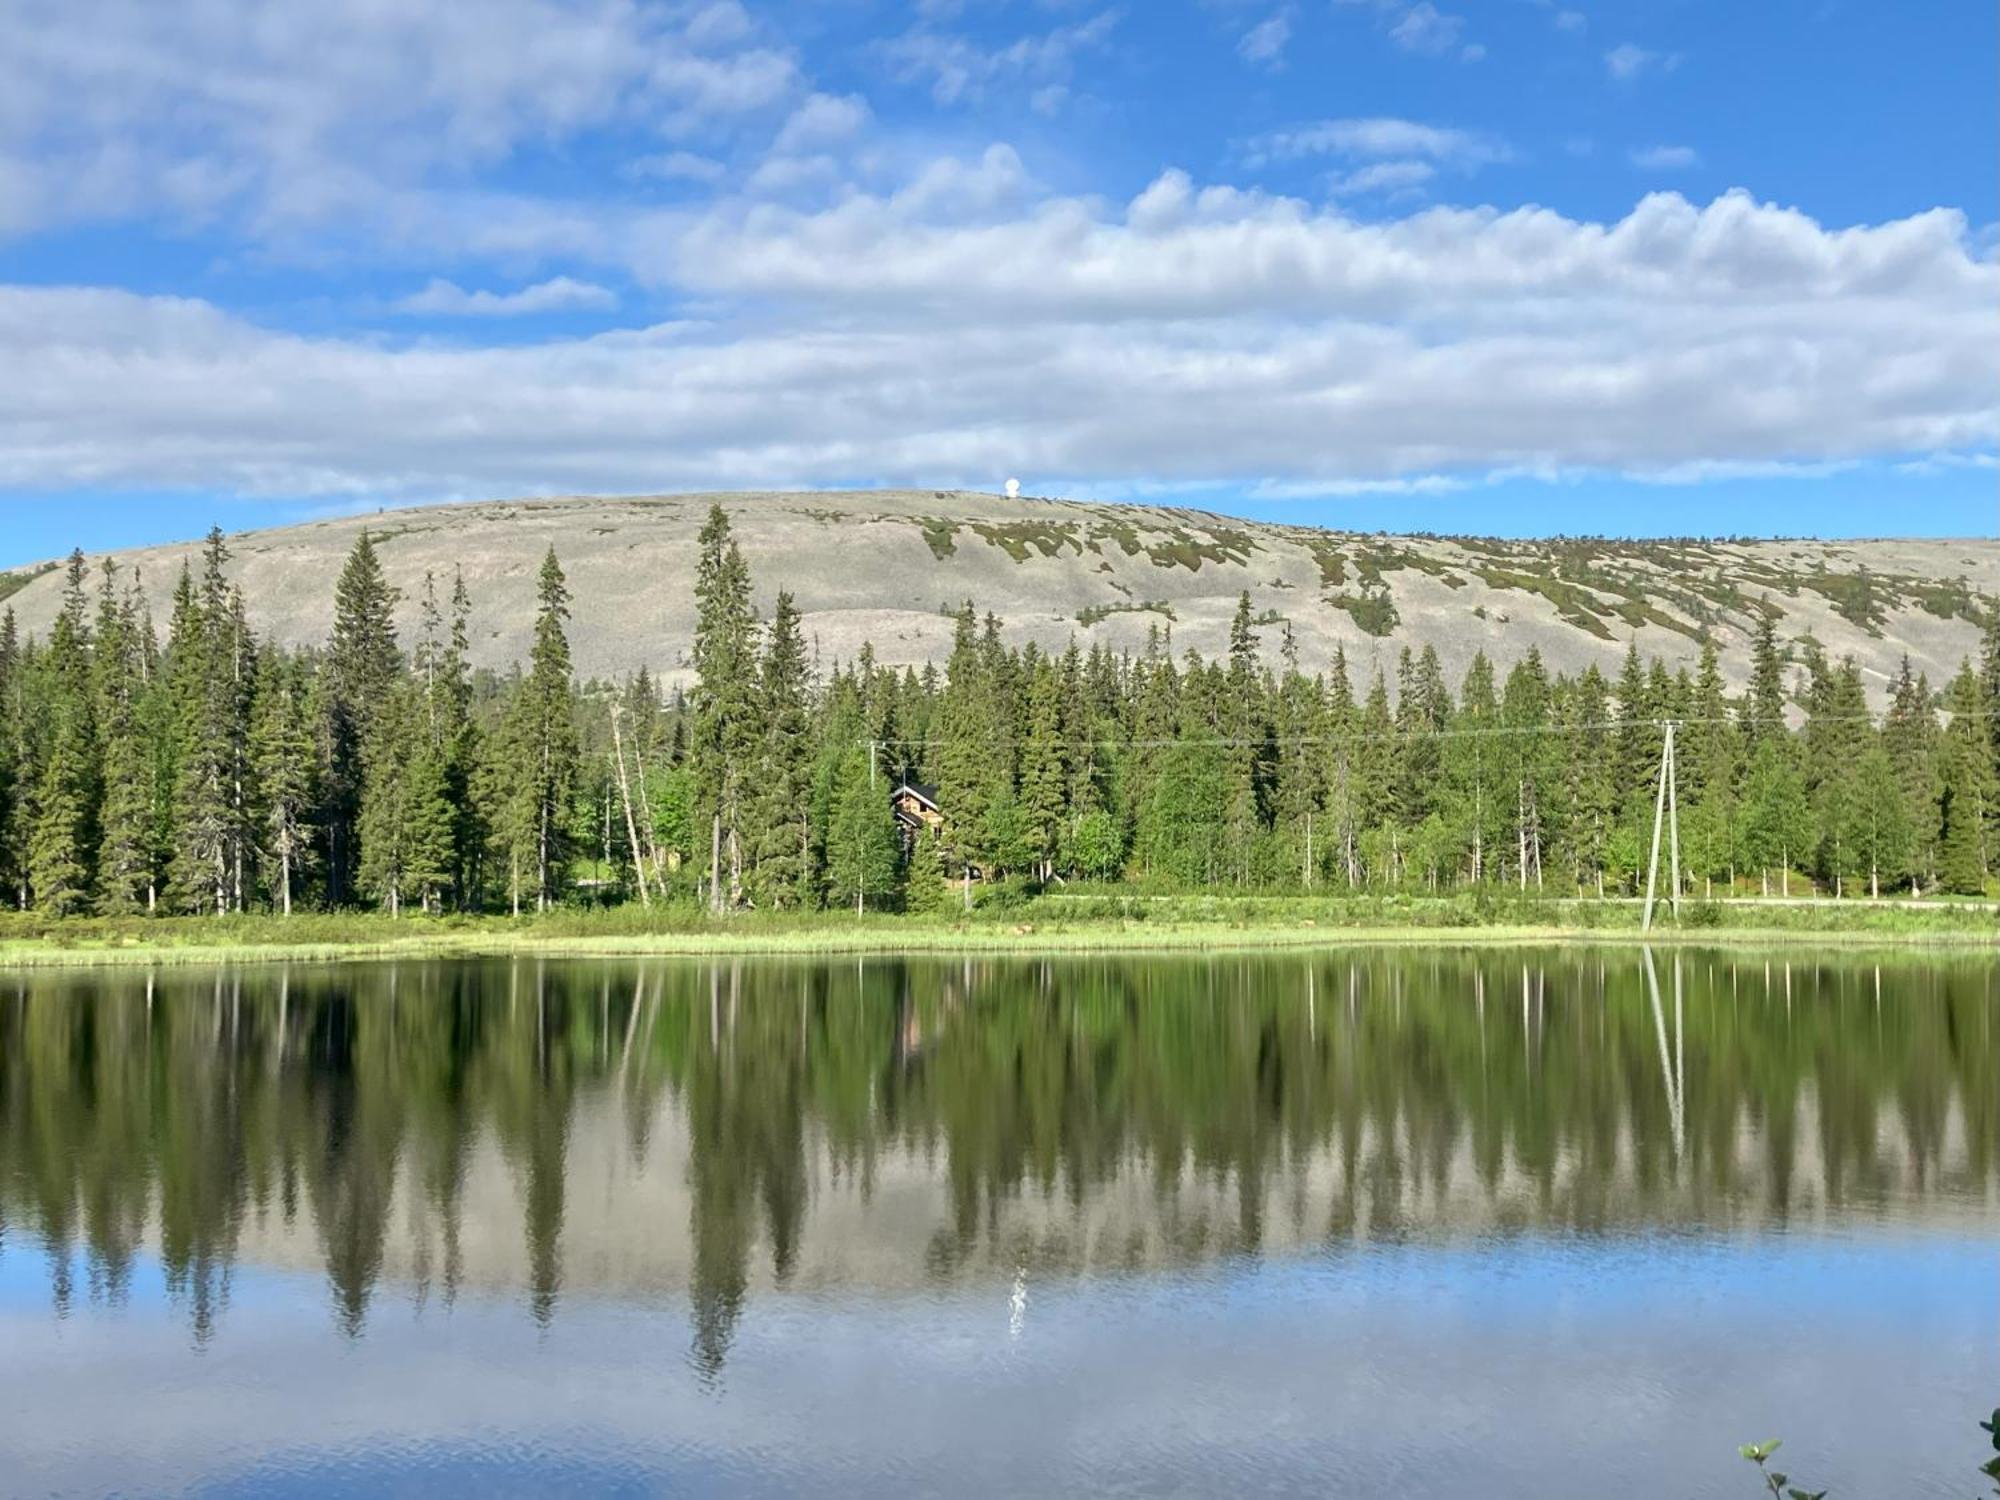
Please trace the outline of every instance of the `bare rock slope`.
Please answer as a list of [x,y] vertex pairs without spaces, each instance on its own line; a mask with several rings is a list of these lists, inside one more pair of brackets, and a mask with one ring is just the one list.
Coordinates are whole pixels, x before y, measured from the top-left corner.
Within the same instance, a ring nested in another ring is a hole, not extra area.
[[[1151,626],[1170,632],[1175,650],[1222,651],[1238,596],[1248,590],[1270,652],[1288,624],[1307,669],[1321,667],[1341,645],[1356,676],[1393,665],[1400,646],[1436,645],[1453,680],[1481,648],[1503,667],[1535,646],[1554,669],[1614,668],[1628,641],[1671,661],[1692,660],[1704,632],[1716,639],[1731,680],[1743,680],[1756,612],[1777,610],[1780,639],[1816,638],[1832,656],[1856,655],[1878,696],[1904,653],[1937,683],[1976,648],[1982,615],[2000,596],[2000,540],[1537,542],[1355,534],[1247,521],[1187,510],[946,492],[758,493],[469,503],[321,521],[232,536],[233,568],[258,629],[290,645],[325,639],[341,560],[364,528],[373,535],[410,627],[426,572],[437,575],[441,595],[461,569],[472,597],[475,663],[500,669],[527,655],[540,557],[553,544],[575,592],[572,640],[580,674],[612,678],[646,665],[669,681],[684,680],[694,617],[692,587],[698,532],[712,501],[728,510],[766,612],[780,588],[793,592],[822,665],[852,659],[868,641],[884,663],[942,661],[950,646],[949,609],[965,599],[1000,617],[1011,640],[1143,650]],[[45,633],[61,596],[61,569],[50,563],[6,578],[22,630]],[[116,553],[122,567],[137,567],[162,625],[176,574],[199,550],[195,542]]]

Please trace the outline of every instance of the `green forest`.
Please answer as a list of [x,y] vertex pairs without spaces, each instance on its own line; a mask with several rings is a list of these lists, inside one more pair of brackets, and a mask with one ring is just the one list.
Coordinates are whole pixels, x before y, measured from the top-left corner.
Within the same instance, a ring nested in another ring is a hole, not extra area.
[[[1429,646],[1357,681],[1341,658],[1323,675],[1302,672],[1288,630],[1239,604],[1226,657],[1178,654],[1164,632],[1140,655],[1006,646],[999,621],[964,604],[945,669],[817,662],[788,593],[761,619],[748,568],[719,507],[701,532],[692,686],[668,692],[645,671],[625,682],[576,681],[566,633],[573,601],[554,552],[543,561],[531,658],[503,674],[471,668],[464,580],[427,577],[419,600],[401,599],[364,534],[337,579],[330,637],[299,651],[256,637],[219,529],[179,578],[163,633],[131,577],[71,555],[64,604],[46,639],[21,639],[10,610],[0,626],[0,881],[21,909],[60,917],[361,910],[489,914],[617,902],[692,910],[950,910],[990,891],[1122,885],[1152,891],[1632,894],[1644,881],[1667,723],[1675,727],[1682,882],[1688,895],[1985,893],[2000,841],[2000,607],[1987,605],[1983,649],[1940,688],[1905,666],[1874,713],[1857,663],[1775,635],[1774,612],[1756,607],[1752,680],[1730,693],[1710,642],[1692,671],[1628,651],[1618,673],[1553,674],[1533,651],[1503,672],[1482,655],[1454,685]],[[905,833],[890,800],[904,782],[924,786],[944,815],[942,830]],[[405,640],[394,621],[413,602],[417,626]]]

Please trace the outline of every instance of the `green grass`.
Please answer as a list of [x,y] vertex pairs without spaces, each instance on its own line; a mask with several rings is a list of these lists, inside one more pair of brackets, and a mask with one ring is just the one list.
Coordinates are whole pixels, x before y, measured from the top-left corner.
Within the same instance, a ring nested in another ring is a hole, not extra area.
[[[523,954],[774,954],[1188,950],[1435,943],[1458,945],[1641,941],[1638,903],[1520,898],[1492,892],[1444,897],[1151,895],[1109,888],[1028,897],[1001,889],[969,914],[748,913],[717,920],[691,907],[571,909],[520,917],[391,917],[373,912],[220,918],[51,918],[30,914],[0,914],[0,965],[28,966]],[[1809,944],[2000,946],[2000,917],[1978,904],[1928,901],[1785,906],[1774,903],[1684,904],[1681,925],[1663,912],[1648,942],[1727,946]]]

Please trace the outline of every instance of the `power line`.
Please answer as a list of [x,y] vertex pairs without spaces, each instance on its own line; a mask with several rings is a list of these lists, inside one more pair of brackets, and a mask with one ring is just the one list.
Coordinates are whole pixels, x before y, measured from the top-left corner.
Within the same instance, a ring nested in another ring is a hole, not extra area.
[[[1669,722],[1683,729],[1693,726],[1743,728],[1740,717],[1710,717],[1625,722],[1607,721],[1571,725],[1493,726],[1398,730],[1327,735],[1280,735],[1199,739],[1179,738],[1096,738],[1061,742],[1093,748],[1255,748],[1267,745],[1348,745],[1360,743],[1405,743],[1416,740],[1523,737],[1624,731],[1640,726],[1664,734]],[[1812,718],[1810,725],[1851,725],[1886,726],[1887,714],[1827,715]],[[885,748],[929,748],[936,740],[863,738],[854,742],[858,745]],[[1979,710],[1968,713],[1944,712],[1947,723],[1963,718],[1979,720],[2000,718],[2000,710]],[[995,739],[982,742],[992,750],[1020,748],[1031,742],[1012,739]]]

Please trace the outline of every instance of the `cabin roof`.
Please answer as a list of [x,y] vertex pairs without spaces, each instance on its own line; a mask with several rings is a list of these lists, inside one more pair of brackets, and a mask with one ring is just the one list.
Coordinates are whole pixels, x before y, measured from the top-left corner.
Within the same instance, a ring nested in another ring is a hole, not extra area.
[[907,794],[914,797],[932,810],[943,811],[936,799],[938,789],[933,785],[925,785],[909,782],[903,782],[897,786],[891,794],[892,798],[899,798]]

